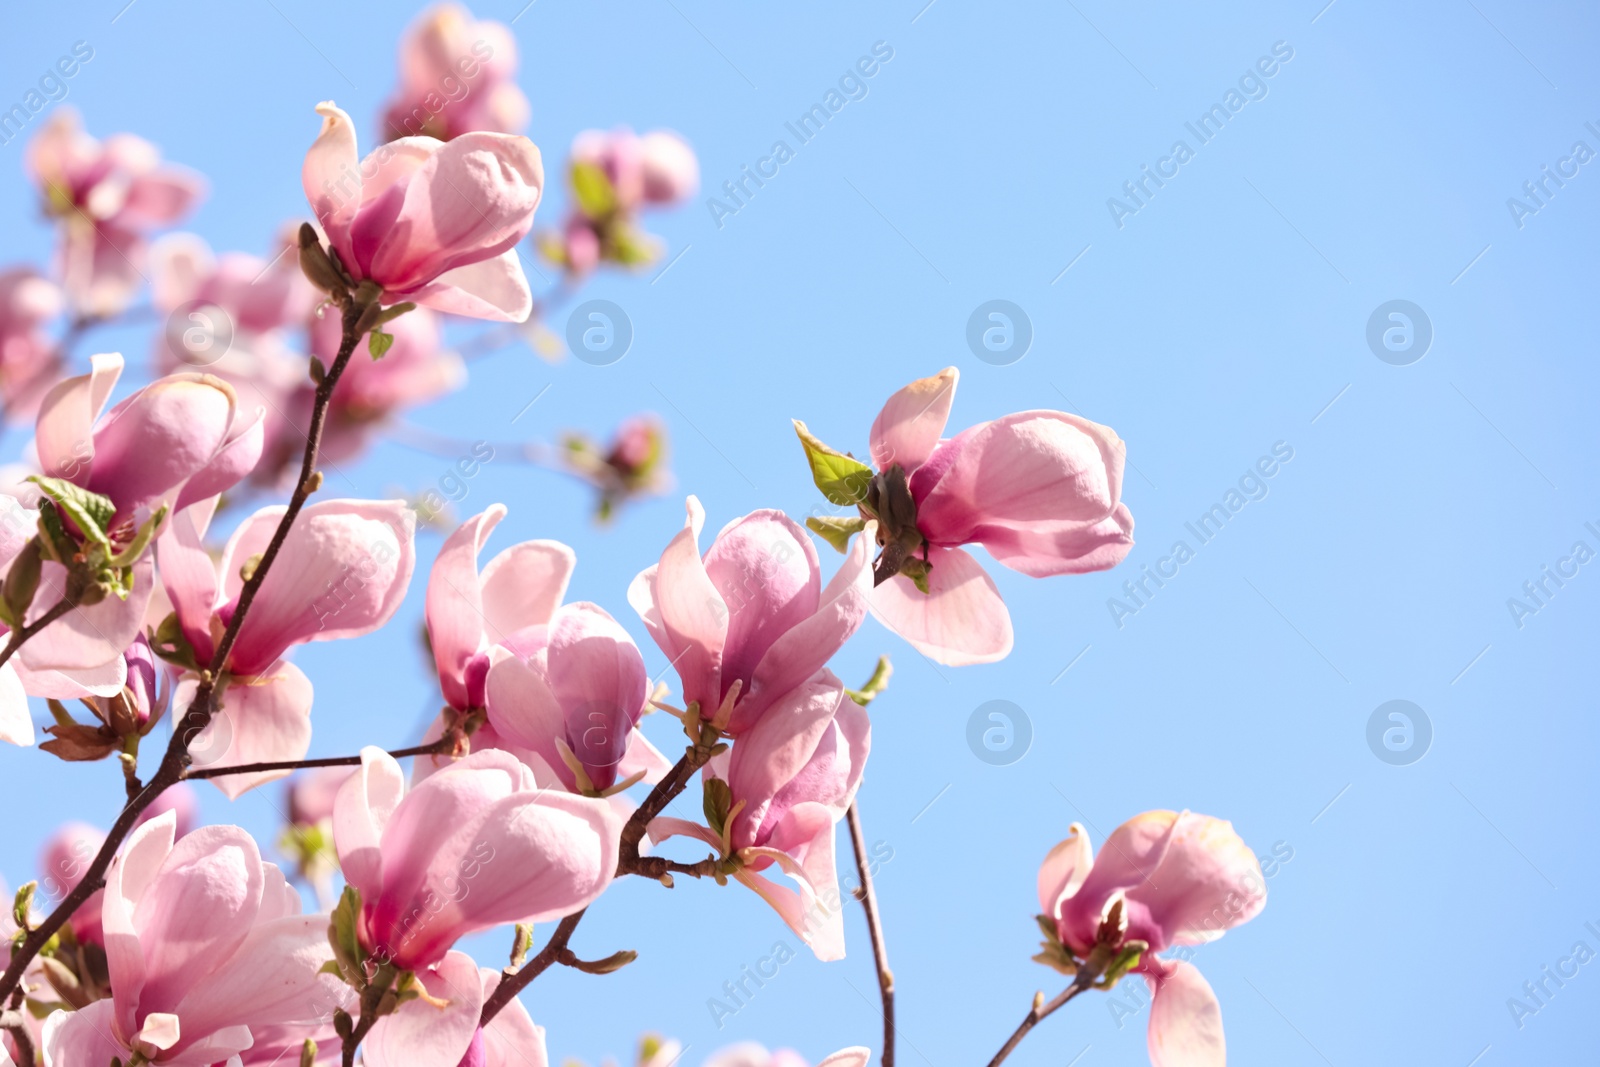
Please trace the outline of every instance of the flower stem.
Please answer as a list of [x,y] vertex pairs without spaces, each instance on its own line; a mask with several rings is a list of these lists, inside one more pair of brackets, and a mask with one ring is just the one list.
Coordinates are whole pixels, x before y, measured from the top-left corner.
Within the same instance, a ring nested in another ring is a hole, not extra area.
[[[362,758],[359,754],[350,756],[316,758],[292,761],[264,762],[249,764],[186,770],[184,776],[186,780],[208,779],[233,775],[336,766],[352,766],[361,764]],[[418,756],[438,755],[452,750],[456,740],[448,734],[432,743],[389,751],[388,755],[396,759]]]
[[32,623],[12,631],[6,645],[0,651],[0,666],[4,665],[26,641],[63,616],[76,606],[70,599],[64,597]]
[[1028,1014],[999,1051],[989,1063],[987,1067],[998,1067],[1033,1028],[1044,1019],[1062,1007],[1080,993],[1092,985],[1096,974],[1086,969],[1079,973],[1073,984],[1048,1003],[1032,1008]]
[[856,895],[863,905],[877,969],[883,1008],[884,1032],[881,1067],[893,1067],[895,1048],[894,1001],[894,978],[889,966],[881,919],[870,871],[857,803],[853,801],[847,811],[847,819],[861,886]]

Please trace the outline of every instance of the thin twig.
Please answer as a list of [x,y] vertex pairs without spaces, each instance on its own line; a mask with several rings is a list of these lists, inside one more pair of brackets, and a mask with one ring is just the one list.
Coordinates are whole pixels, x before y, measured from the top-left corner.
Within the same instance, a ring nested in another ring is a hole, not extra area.
[[16,1016],[17,1020],[14,1024],[8,1019],[4,1029],[11,1036],[17,1052],[19,1063],[31,1067],[36,1061],[35,1051],[25,1023],[20,1016],[23,1007],[24,995],[20,987],[11,995],[8,1016]]
[[895,1046],[894,1003],[894,978],[889,965],[877,900],[871,877],[865,843],[858,810],[858,803],[853,801],[847,811],[847,819],[861,885],[858,896],[863,906],[877,969],[883,1007],[884,1031],[882,1067],[893,1067]]
[[1033,1008],[1000,1050],[989,1063],[987,1067],[998,1067],[1031,1030],[1040,1022],[1060,1008],[1091,985],[1095,976],[1090,970],[1082,970],[1078,975],[1075,982],[1049,1003]]
[[195,696],[183,717],[174,724],[173,735],[157,771],[139,793],[126,804],[78,884],[69,892],[39,927],[33,929],[20,946],[14,949],[0,983],[0,1000],[11,995],[19,986],[24,970],[68,919],[91,895],[105,886],[104,877],[120,846],[142,814],[166,789],[183,778],[189,762],[188,745],[209,723],[216,710],[216,685],[254,598],[283,545],[293,523],[320,481],[313,478],[325,419],[334,389],[363,334],[356,328],[364,307],[347,296],[342,298],[343,335],[337,356],[317,386],[300,477],[285,511],[252,576],[242,588],[236,611],[232,616],[206,670],[201,673]]
[[585,913],[586,909],[563,918],[551,938],[536,956],[513,973],[504,973],[498,986],[484,1006],[479,1026],[486,1027],[497,1013],[514,999],[520,991],[557,961],[558,957],[567,949],[567,944]]
[[49,625],[71,611],[76,605],[69,598],[64,597],[51,608],[32,623],[12,631],[4,648],[0,650],[0,666],[4,665],[25,642]]
[[[187,780],[208,779],[232,775],[337,766],[354,766],[363,762],[360,754],[352,756],[328,757],[289,761],[268,762],[187,770],[184,776]],[[389,751],[388,755],[396,759],[418,756],[438,755],[452,750],[456,739],[448,734],[432,743]]]

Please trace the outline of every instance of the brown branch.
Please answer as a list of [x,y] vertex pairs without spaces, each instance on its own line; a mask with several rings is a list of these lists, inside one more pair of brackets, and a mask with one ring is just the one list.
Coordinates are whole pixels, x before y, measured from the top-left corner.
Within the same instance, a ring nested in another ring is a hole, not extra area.
[[[3,1028],[11,1036],[18,1055],[18,1062],[26,1067],[32,1067],[35,1061],[35,1051],[25,1023],[20,1014],[23,1009],[23,990],[19,987],[10,997],[10,1010],[4,1014],[8,1017]],[[16,1016],[15,1022],[9,1017]]]
[[989,1063],[987,1067],[998,1067],[1037,1024],[1063,1006],[1080,993],[1091,986],[1097,975],[1094,971],[1087,968],[1079,972],[1072,985],[1047,1004],[1036,1004],[1000,1050]]
[[[293,761],[266,762],[189,770],[183,775],[186,780],[208,779],[232,775],[336,766],[350,766],[359,765],[363,759],[360,755],[317,758]],[[436,755],[451,751],[456,739],[448,733],[433,743],[388,751],[388,755],[396,759],[418,756]]]
[[117,852],[144,810],[169,787],[183,778],[189,762],[188,744],[208,725],[216,709],[216,684],[254,599],[305,502],[321,483],[315,467],[327,411],[336,385],[364,333],[356,327],[366,307],[344,293],[334,298],[341,304],[343,335],[337,357],[317,385],[300,477],[283,516],[251,577],[243,586],[237,606],[206,670],[202,671],[195,695],[182,719],[174,723],[172,737],[158,769],[143,789],[126,804],[79,883],[69,892],[39,927],[33,929],[14,952],[0,982],[0,1001],[11,995],[19,986],[24,971],[45,944],[92,894],[105,886],[104,877]]
[[[657,784],[624,826],[619,839],[619,859],[616,877],[632,874],[642,874],[660,879],[671,869],[681,869],[687,874],[689,865],[676,865],[659,857],[640,857],[639,847],[651,822],[685,789],[695,773],[712,757],[713,745],[699,744],[690,747],[668,774]],[[485,1026],[513,999],[567,950],[567,943],[585,912],[580,911],[563,919],[551,939],[535,958],[515,972],[505,972],[495,992],[485,1004],[479,1026]]]
[[51,608],[32,623],[11,631],[9,639],[3,649],[0,649],[0,666],[4,665],[20,648],[28,640],[49,625],[64,616],[76,606],[69,598],[64,597]]
[[894,978],[889,966],[877,899],[871,878],[864,836],[861,826],[857,803],[853,801],[846,813],[861,887],[856,895],[863,905],[877,969],[883,1007],[884,1027],[884,1040],[882,1054],[882,1067],[893,1067],[895,1046],[894,1003]]

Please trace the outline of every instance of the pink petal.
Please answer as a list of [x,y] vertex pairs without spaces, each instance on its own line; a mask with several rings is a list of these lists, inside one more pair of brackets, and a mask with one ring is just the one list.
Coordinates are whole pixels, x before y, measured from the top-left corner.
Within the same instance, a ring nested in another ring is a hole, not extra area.
[[762,825],[768,807],[776,797],[807,765],[845,702],[852,703],[840,681],[829,671],[823,670],[775,704],[733,746],[727,777],[733,798],[746,804],[734,823],[734,847],[766,843],[756,838],[756,829]]
[[[189,749],[196,767],[233,766],[261,762],[302,760],[309,749],[312,731],[310,720],[313,692],[310,680],[295,665],[282,661],[267,675],[234,678],[223,693],[222,702],[210,724],[190,742]],[[232,800],[256,786],[288,776],[289,770],[219,776],[209,780]],[[180,685],[175,702],[183,708],[192,697],[192,680]]]
[[442,1009],[421,998],[407,1002],[396,1013],[381,1019],[363,1044],[364,1062],[370,1067],[457,1067],[477,1031],[485,993],[477,964],[463,952],[449,952],[436,967],[416,974],[430,999],[449,1001]]
[[625,779],[643,771],[644,775],[642,781],[646,784],[654,784],[662,780],[671,769],[673,761],[665,757],[637,728],[630,733],[626,751],[617,768],[618,777]]
[[109,867],[102,899],[102,926],[109,976],[116,989],[116,1025],[120,1033],[130,1035],[137,1030],[135,1013],[147,974],[145,958],[133,914],[174,848],[176,813],[168,813],[136,827],[130,834],[120,854]]
[[216,496],[232,488],[256,469],[265,448],[265,409],[257,407],[252,415],[240,414],[230,429],[228,438],[207,464],[188,479],[174,506],[182,509],[201,500]]
[[381,892],[383,883],[383,862],[380,846],[383,833],[405,793],[405,778],[397,762],[380,749],[369,745],[361,750],[361,767],[339,786],[333,806],[333,831],[341,868],[347,882],[369,899],[374,898]]
[[981,544],[1001,564],[1033,577],[1088,573],[1109,569],[1122,561],[1133,546],[1134,521],[1126,505],[1119,502],[1109,517],[1092,523],[1041,523],[1016,526],[981,526],[973,531],[972,539]]
[[330,101],[318,105],[316,110],[323,118],[322,130],[306,156],[302,171],[302,182],[305,194],[315,216],[333,244],[346,259],[346,268],[353,268],[353,263],[348,257],[350,226],[362,202],[362,177],[358,161],[356,134],[348,115]]
[[912,491],[918,502],[918,527],[934,544],[949,545],[971,542],[978,527],[1019,526],[1031,523],[1094,523],[1110,515],[1121,497],[1125,445],[1109,428],[1060,411],[1027,411],[974,426],[941,445],[912,479]]
[[550,644],[542,658],[552,690],[563,711],[565,740],[589,772],[594,785],[603,790],[616,781],[616,767],[627,749],[628,739],[641,714],[647,694],[648,678],[643,659],[628,633],[609,615],[596,605],[580,602],[560,608],[550,626]]
[[35,729],[29,710],[26,693],[13,665],[9,662],[0,667],[0,741],[22,746],[31,746],[35,739]]
[[[141,629],[154,586],[154,561],[148,552],[133,565],[133,587],[126,600],[111,594],[97,604],[73,609],[60,619],[43,629],[20,648],[17,654],[31,671],[92,669],[102,666],[132,644]],[[58,564],[48,561],[43,564],[39,588],[28,614],[29,621],[35,620],[59,602],[66,589],[66,570]]]
[[871,1050],[860,1045],[843,1049],[828,1056],[818,1063],[815,1067],[865,1067],[871,1057]]
[[[749,680],[774,642],[817,612],[821,590],[820,567],[813,544],[802,528],[780,511],[761,510],[729,523],[718,535],[704,559],[704,571],[715,588],[719,604],[727,606],[726,633],[721,671],[724,688],[735,679]],[[811,672],[806,671],[793,681],[801,680]],[[826,661],[826,654],[812,669]]]
[[208,375],[178,374],[160,379],[114,406],[94,435],[94,461],[87,487],[114,500],[120,517],[128,517],[136,509],[169,498],[193,476],[208,467],[226,441],[235,415],[236,396],[233,389],[220,379]]
[[835,815],[821,804],[803,804],[791,809],[780,823],[769,847],[744,850],[741,854],[757,860],[770,859],[797,885],[793,891],[746,867],[736,875],[739,881],[758,893],[799,937],[812,948],[818,960],[825,962],[845,957],[842,900],[838,886],[834,847]]
[[[76,1064],[110,1064],[113,1057],[128,1058],[129,1049],[112,1038],[115,1008],[112,1000],[106,999],[95,1002],[78,1011],[55,1011],[44,1021],[42,1045],[46,1064],[61,1067]],[[4,1062],[10,1064],[9,1056],[5,1056]],[[4,1056],[4,1050],[0,1048],[0,1056]]]
[[174,225],[191,211],[206,192],[204,179],[184,168],[168,166],[157,171],[135,179],[129,187],[127,197],[116,219],[120,224],[145,229]]
[[930,549],[929,594],[921,593],[910,579],[897,575],[873,590],[869,600],[873,616],[935,662],[955,666],[994,662],[1009,654],[1014,640],[1010,616],[991,578],[971,555],[962,549],[934,548]]
[[876,523],[869,523],[862,537],[856,538],[843,565],[830,581],[815,611],[789,628],[770,645],[755,668],[748,695],[742,697],[728,728],[736,734],[762,714],[769,702],[804,682],[822,668],[859,628],[867,612],[872,585],[869,546],[874,544]]
[[515,248],[496,256],[446,271],[427,284],[404,294],[406,298],[437,311],[485,320],[521,323],[527,320],[533,308],[532,294]]
[[[290,645],[360,636],[381,627],[393,614],[403,597],[414,566],[415,513],[402,501],[325,500],[306,507],[294,522],[274,564],[260,588],[230,657],[230,665],[237,673],[252,674],[267,669]],[[238,528],[224,553],[221,571],[231,601],[240,589],[239,566],[265,549],[285,509],[279,506],[262,509]]]
[[127,663],[121,655],[98,667],[67,671],[32,671],[17,657],[7,663],[6,668],[14,668],[27,694],[31,696],[61,700],[80,700],[90,696],[111,697],[121,692],[127,680]]
[[[496,1016],[491,1025],[482,1031],[486,1056],[485,1067],[547,1067],[548,1061],[544,1028],[534,1024],[526,1008],[519,998],[513,998]],[[481,967],[480,974],[483,985],[483,998],[486,1002],[497,989],[503,976],[502,971]]]
[[[568,788],[572,788],[573,778],[561,757],[555,743],[557,738],[565,738],[565,721],[560,703],[543,674],[521,658],[509,657],[490,668],[486,685],[489,724],[504,741],[537,754],[556,772]],[[479,747],[475,734],[473,747]]]
[[1062,900],[1076,893],[1093,866],[1093,855],[1086,831],[1079,823],[1072,823],[1068,837],[1052,848],[1041,866],[1037,881],[1041,914],[1054,919]]
[[675,535],[662,555],[660,563],[637,576],[629,588],[629,599],[682,680],[683,700],[700,702],[703,714],[713,715],[721,701],[722,659],[728,633],[729,608],[708,575],[696,542],[705,516],[698,500],[690,495],[686,503],[688,515],[684,529]]
[[870,444],[873,466],[881,471],[896,463],[909,474],[926,461],[940,441],[951,410],[959,374],[955,367],[947,367],[938,374],[912,382],[891,396],[873,423]]
[[132,918],[145,960],[145,980],[137,999],[140,1015],[175,1010],[183,998],[243,943],[259,908],[263,883],[261,860],[254,842],[244,830],[230,826],[205,826],[177,842],[136,907]]
[[92,356],[91,373],[60,382],[46,393],[40,405],[35,434],[35,447],[44,474],[84,485],[88,483],[95,445],[93,428],[123,369],[123,360],[119,354]]
[[178,511],[169,516],[156,540],[155,550],[165,591],[184,633],[202,664],[208,663],[213,653],[211,625],[218,602],[216,565],[204,545],[204,538],[217,502],[213,497]]
[[1219,1002],[1209,984],[1191,963],[1162,961],[1164,973],[1145,972],[1153,994],[1147,1038],[1152,1067],[1226,1067],[1225,1044]]
[[1226,821],[1184,811],[1178,818],[1158,873],[1149,884],[1129,894],[1148,910],[1151,920],[1161,926],[1170,945],[1190,945],[1208,942],[1259,914],[1266,904],[1265,882],[1256,856]]
[[490,637],[497,642],[527,626],[548,624],[561,602],[575,567],[575,552],[565,544],[551,540],[531,540],[510,547],[496,555],[484,568],[482,574],[483,608]]
[[467,662],[478,653],[484,642],[484,616],[477,564],[478,553],[489,535],[506,513],[505,506],[496,504],[468,520],[447,538],[434,563],[427,586],[426,613],[429,635],[444,697],[449,705],[461,711],[471,707],[465,681]]

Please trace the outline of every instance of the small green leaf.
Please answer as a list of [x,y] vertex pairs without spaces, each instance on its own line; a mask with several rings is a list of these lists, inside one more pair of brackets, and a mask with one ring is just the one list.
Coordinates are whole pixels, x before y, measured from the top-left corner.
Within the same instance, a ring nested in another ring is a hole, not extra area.
[[40,486],[42,492],[58,506],[79,528],[85,538],[100,545],[110,547],[107,527],[115,514],[115,506],[109,498],[93,493],[65,480],[35,475],[26,479]]
[[329,940],[337,963],[346,981],[360,981],[364,974],[365,954],[360,945],[357,933],[357,927],[361,906],[360,894],[354,887],[346,885],[338,904],[330,915]]
[[846,689],[847,695],[859,705],[866,706],[878,695],[886,689],[893,670],[888,655],[880,655],[873,673],[866,684],[859,690]]
[[520,969],[524,964],[532,945],[533,933],[533,925],[529,923],[518,923],[515,927],[514,941],[509,958],[509,963],[512,968]]
[[871,468],[850,456],[833,449],[816,438],[800,420],[793,420],[794,426],[807,455],[815,483],[829,502],[837,506],[858,506],[866,500],[867,490],[873,476]]
[[14,898],[12,915],[17,928],[24,930],[29,929],[29,919],[33,897],[37,888],[37,881],[31,881],[19,886]]
[[301,1050],[300,1067],[315,1067],[318,1048],[317,1043],[308,1037],[304,1042]]
[[164,503],[136,532],[135,536],[123,550],[110,558],[108,562],[109,566],[120,569],[130,567],[137,561],[159,529],[167,514],[168,508]]
[[588,162],[577,162],[571,166],[571,181],[578,206],[586,217],[596,220],[603,219],[614,213],[617,207],[617,196],[611,181],[602,168]]
[[373,360],[380,360],[388,352],[394,341],[393,335],[386,333],[379,329],[372,329],[368,335],[368,346]]
[[724,833],[724,829],[732,803],[731,790],[727,782],[717,778],[710,778],[705,781],[703,787],[703,810],[710,828],[720,836]]
[[909,578],[920,592],[926,595],[930,593],[928,580],[929,564],[920,558],[910,558],[903,562],[898,573]]
[[14,627],[25,618],[37,590],[42,572],[42,547],[39,539],[35,537],[28,540],[17,555],[4,579],[3,588],[3,599],[0,603],[8,625]]
[[847,553],[850,537],[864,529],[865,519],[858,516],[851,518],[828,516],[813,516],[806,519],[807,527],[822,537],[840,553]]

